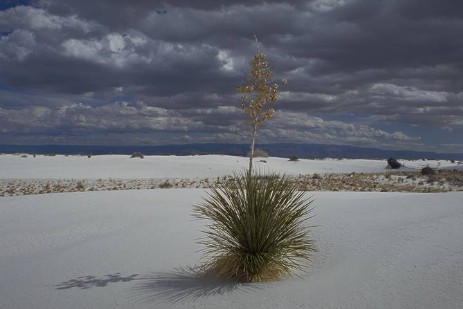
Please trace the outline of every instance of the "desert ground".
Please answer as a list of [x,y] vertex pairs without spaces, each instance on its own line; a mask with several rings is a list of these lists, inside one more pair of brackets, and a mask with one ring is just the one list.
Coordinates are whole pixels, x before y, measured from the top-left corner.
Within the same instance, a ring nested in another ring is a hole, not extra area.
[[[414,161],[400,160],[405,166],[398,171],[387,169],[385,160],[302,160],[293,163],[286,158],[264,158],[256,160],[256,168],[264,172],[284,173],[294,178],[314,201],[314,217],[309,220],[317,250],[304,273],[275,282],[252,284],[240,284],[198,277],[194,269],[202,262],[200,239],[207,222],[192,218],[192,207],[205,197],[210,187],[228,175],[246,168],[247,158],[227,156],[147,156],[143,159],[131,159],[127,156],[62,156],[0,155],[0,296],[0,308],[461,308],[463,301],[463,238],[460,231],[463,220],[463,195],[460,177],[463,165],[459,162],[418,160]],[[419,172],[425,165],[441,171],[431,178]]]

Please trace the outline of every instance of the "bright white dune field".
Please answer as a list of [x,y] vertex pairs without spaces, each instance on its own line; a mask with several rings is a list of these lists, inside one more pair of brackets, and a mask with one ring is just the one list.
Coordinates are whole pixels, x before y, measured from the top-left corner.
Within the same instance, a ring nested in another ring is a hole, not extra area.
[[[10,309],[23,308],[463,308],[463,192],[417,194],[397,193],[307,192],[314,196],[315,216],[309,223],[316,226],[311,232],[318,249],[306,273],[271,283],[240,285],[197,278],[188,268],[200,264],[201,246],[196,243],[206,222],[191,218],[192,206],[200,202],[207,193],[207,189],[157,189],[149,190],[86,192],[4,197],[0,197],[0,308]],[[217,177],[245,169],[247,158],[224,156],[163,157],[157,156],[134,159],[123,156],[66,157],[62,156],[27,158],[11,155],[0,155],[0,179],[23,179],[170,178]],[[315,173],[385,172],[385,162],[372,160],[302,160],[296,163],[280,158],[267,158],[267,163],[256,163],[263,171],[278,171],[291,175]],[[403,161],[407,167],[418,169],[428,164],[433,167],[462,168],[447,161]]]

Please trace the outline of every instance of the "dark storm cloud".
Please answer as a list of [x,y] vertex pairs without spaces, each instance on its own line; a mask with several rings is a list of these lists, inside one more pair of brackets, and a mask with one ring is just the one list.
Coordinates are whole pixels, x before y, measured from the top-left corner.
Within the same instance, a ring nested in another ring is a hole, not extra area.
[[[387,5],[388,1],[378,1],[372,0],[363,2],[347,2],[352,3],[319,15],[315,17],[314,21],[303,36],[294,36],[286,40],[289,53],[302,58],[311,58],[317,60],[310,72],[316,76],[342,71],[354,72],[372,68],[385,69],[397,69],[421,66],[433,66],[437,64],[461,64],[461,57],[462,45],[456,34],[463,25],[463,19],[447,19],[438,17],[418,19],[407,19],[395,6]],[[415,10],[420,11],[418,5]],[[463,3],[455,5],[463,6]]]
[[431,1],[411,0],[406,1],[397,1],[396,3],[399,7],[399,11],[406,17],[419,19],[423,18],[432,19],[436,18],[451,19],[461,19],[463,15],[463,7],[459,1],[449,0]]
[[[276,79],[287,78],[289,82],[282,92],[274,127],[269,126],[262,133],[262,140],[345,142],[357,144],[401,146],[404,141],[417,147],[432,149],[435,141],[423,139],[416,131],[401,132],[408,127],[434,127],[446,130],[458,140],[463,130],[462,88],[463,82],[463,43],[460,32],[463,27],[463,2],[444,0],[373,0],[363,1],[325,0],[303,1],[140,1],[104,0],[100,1],[38,0],[23,6],[9,6],[0,11],[0,133],[24,135],[30,131],[41,131],[44,139],[55,131],[72,133],[75,139],[82,130],[89,132],[172,132],[178,126],[178,131],[188,132],[175,140],[236,141],[236,134],[244,129],[240,122],[244,118],[237,108],[239,101],[233,90],[244,78],[250,58],[256,50],[253,34],[258,35],[259,47],[268,55]],[[348,123],[344,115],[356,115],[357,123]],[[323,116],[338,117],[339,122],[323,121]],[[28,114],[34,121],[27,122]],[[162,117],[152,111],[164,113]],[[383,129],[375,128],[380,123]]]

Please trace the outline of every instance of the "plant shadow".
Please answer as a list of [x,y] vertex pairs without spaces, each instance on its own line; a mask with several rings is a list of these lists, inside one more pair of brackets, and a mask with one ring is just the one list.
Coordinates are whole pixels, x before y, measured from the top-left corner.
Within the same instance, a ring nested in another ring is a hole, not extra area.
[[132,290],[143,298],[142,302],[168,302],[172,303],[185,302],[193,302],[199,299],[219,295],[224,295],[230,293],[239,291],[244,292],[249,292],[258,289],[258,286],[245,283],[241,283],[234,281],[228,281],[212,276],[205,275],[198,268],[192,267],[182,267],[170,272],[162,272],[154,273],[150,276],[145,278],[138,278],[139,282]]
[[102,277],[88,276],[82,276],[61,283],[55,286],[57,290],[62,290],[76,288],[85,289],[89,289],[95,287],[106,287],[108,284],[122,282],[127,282],[135,280],[139,280],[136,278],[139,274],[134,274],[130,276],[124,277],[119,273],[115,273],[113,274],[109,274]]

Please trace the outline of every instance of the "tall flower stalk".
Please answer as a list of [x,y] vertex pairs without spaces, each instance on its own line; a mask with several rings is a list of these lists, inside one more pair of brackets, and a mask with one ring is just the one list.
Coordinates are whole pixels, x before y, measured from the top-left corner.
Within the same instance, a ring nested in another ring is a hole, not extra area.
[[[249,117],[246,123],[251,127],[251,139],[249,165],[248,171],[250,176],[252,174],[253,160],[256,139],[258,128],[267,120],[271,118],[274,112],[274,109],[268,107],[268,105],[277,101],[279,84],[270,82],[272,71],[266,58],[266,55],[258,50],[250,62],[250,73],[246,78],[243,85],[237,87],[236,91],[241,94],[241,103],[240,107],[245,113]],[[287,83],[287,80],[282,80],[283,85]]]

